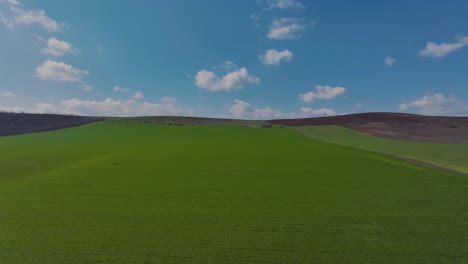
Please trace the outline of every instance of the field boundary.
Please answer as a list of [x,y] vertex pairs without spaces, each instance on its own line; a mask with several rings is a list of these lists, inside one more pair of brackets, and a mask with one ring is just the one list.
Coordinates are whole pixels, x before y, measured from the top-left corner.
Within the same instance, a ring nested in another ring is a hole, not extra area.
[[332,144],[348,147],[362,150],[371,152],[385,155],[391,157],[398,158],[398,159],[406,161],[410,163],[415,164],[434,169],[441,171],[449,172],[452,173],[464,176],[468,176],[468,173],[463,172],[445,167],[440,166],[430,163],[415,159],[407,157],[400,155],[390,154],[390,153],[371,150],[363,148],[361,148],[349,145],[321,139],[312,137],[308,135],[301,130],[301,126],[300,126],[293,128],[296,132],[306,138],[315,140]]
[[401,159],[412,163],[417,164],[439,170],[449,172],[466,176],[468,176],[468,173],[466,173],[448,168],[440,166],[426,162],[411,158],[399,155],[393,155],[381,152],[384,154]]

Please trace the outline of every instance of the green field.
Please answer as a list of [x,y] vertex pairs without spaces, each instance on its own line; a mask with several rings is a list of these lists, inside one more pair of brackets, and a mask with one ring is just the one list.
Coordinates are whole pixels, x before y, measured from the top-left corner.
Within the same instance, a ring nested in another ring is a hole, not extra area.
[[295,127],[300,133],[314,139],[368,150],[393,155],[406,157],[454,170],[466,173],[468,173],[468,144],[448,144],[421,142],[402,140],[387,139],[368,136],[340,126],[310,126],[308,127]]
[[102,122],[57,131],[0,138],[0,264],[133,263],[142,264],[165,263],[389,263],[468,263],[468,177],[427,168],[374,152],[323,142],[305,137],[290,128],[258,128],[215,126],[173,126],[128,122]]

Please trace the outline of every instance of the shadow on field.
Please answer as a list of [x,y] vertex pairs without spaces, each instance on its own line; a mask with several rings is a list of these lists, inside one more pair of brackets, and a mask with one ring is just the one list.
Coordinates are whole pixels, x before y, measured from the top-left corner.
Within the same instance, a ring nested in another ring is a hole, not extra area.
[[67,115],[45,114],[10,113],[0,113],[0,136],[5,136],[39,132],[47,131],[79,126],[90,123],[104,120],[103,118],[97,117],[75,116]]

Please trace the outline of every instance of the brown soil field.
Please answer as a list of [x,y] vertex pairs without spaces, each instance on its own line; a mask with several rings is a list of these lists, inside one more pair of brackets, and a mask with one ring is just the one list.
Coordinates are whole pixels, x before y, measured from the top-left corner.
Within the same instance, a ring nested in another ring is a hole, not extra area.
[[40,132],[78,126],[94,122],[103,120],[103,118],[95,117],[76,116],[66,115],[44,114],[9,113],[4,113],[0,112],[0,136],[4,136]]
[[299,119],[287,119],[271,120],[267,122],[277,125],[290,126],[338,125],[369,135],[386,138],[442,143],[455,143],[468,144],[468,117],[455,117],[429,116],[400,113],[362,113],[358,114],[354,114],[337,116]]

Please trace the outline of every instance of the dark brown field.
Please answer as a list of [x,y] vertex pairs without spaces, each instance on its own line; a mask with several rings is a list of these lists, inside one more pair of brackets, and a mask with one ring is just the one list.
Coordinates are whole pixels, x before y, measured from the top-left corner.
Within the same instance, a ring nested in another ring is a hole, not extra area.
[[94,117],[75,116],[65,115],[43,114],[10,113],[4,113],[0,112],[0,136],[4,136],[30,133],[54,130],[78,126],[102,120],[102,118]]
[[289,119],[271,120],[267,122],[277,125],[290,126],[337,125],[352,129],[368,135],[387,138],[432,142],[445,143],[468,143],[468,117],[453,117],[431,116],[418,115],[401,113],[361,113],[356,114],[328,117],[309,118],[301,119]]

